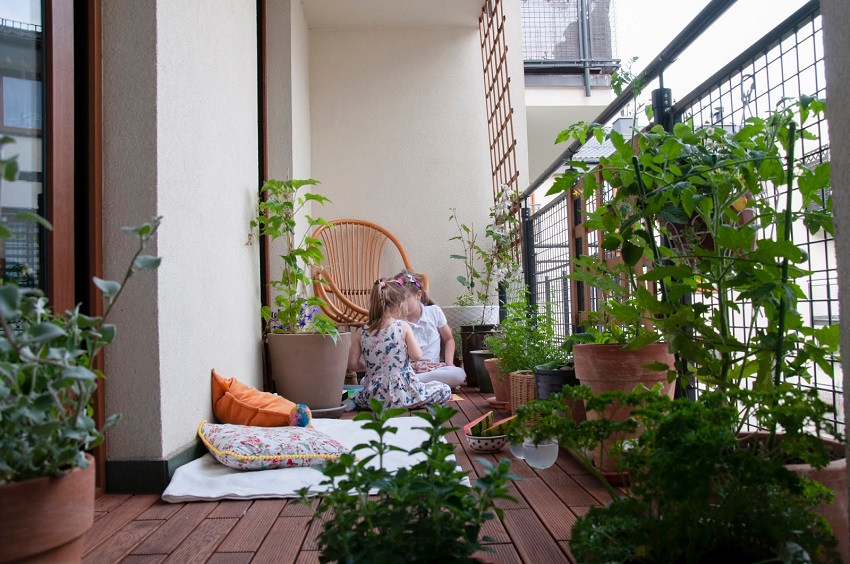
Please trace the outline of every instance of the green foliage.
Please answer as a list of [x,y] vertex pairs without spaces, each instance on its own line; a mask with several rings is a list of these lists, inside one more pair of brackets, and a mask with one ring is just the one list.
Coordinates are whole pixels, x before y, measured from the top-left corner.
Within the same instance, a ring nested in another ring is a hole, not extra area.
[[456,278],[465,290],[456,300],[457,306],[485,305],[490,303],[495,286],[502,280],[509,279],[515,275],[519,267],[514,257],[513,242],[519,222],[516,216],[514,206],[516,195],[509,192],[507,186],[502,186],[490,211],[490,222],[485,229],[485,237],[490,243],[483,246],[478,242],[478,235],[473,224],[461,223],[457,216],[456,208],[452,208],[449,220],[454,221],[457,227],[457,234],[450,241],[461,241],[463,254],[451,254],[450,258],[463,261],[465,274]]
[[552,361],[557,361],[561,364],[567,363],[568,351],[559,343],[555,330],[553,316],[539,314],[529,308],[527,300],[523,298],[515,302],[507,303],[504,307],[506,314],[497,331],[485,339],[487,347],[498,360],[500,370],[505,374],[521,370],[532,370],[537,366]]
[[[692,562],[782,560],[790,563],[832,557],[823,550],[832,543],[827,525],[811,508],[829,498],[823,487],[787,471],[783,464],[802,461],[819,468],[830,461],[821,434],[838,436],[826,418],[835,409],[824,403],[813,389],[801,390],[815,366],[831,377],[839,327],[809,327],[797,303],[806,296],[797,280],[805,275],[806,252],[793,243],[793,228],[833,233],[828,163],[812,166],[795,157],[795,149],[811,134],[802,129],[809,118],[824,111],[822,101],[805,97],[793,105],[783,101],[768,118],[750,118],[734,134],[713,126],[695,130],[692,123],[677,124],[671,134],[657,126],[637,137],[635,147],[616,132],[605,133],[598,125],[580,125],[564,132],[562,138],[609,138],[616,152],[601,160],[601,178],[614,195],[586,217],[585,227],[601,231],[600,249],[623,260],[618,265],[589,256],[578,260],[572,278],[598,290],[601,306],[591,314],[587,333],[575,339],[636,348],[662,340],[676,357],[676,373],[685,383],[696,377],[706,390],[697,402],[672,401],[650,392],[593,395],[578,387],[519,409],[509,440],[555,438],[603,481],[588,454],[601,443],[633,430],[643,430],[638,438],[613,443],[610,452],[632,481],[624,496],[604,480],[614,500],[608,507],[593,509],[574,526],[571,547],[579,562]],[[594,199],[602,187],[586,165],[575,163],[551,191],[576,190],[581,179],[584,199]],[[605,419],[576,422],[568,415],[573,401],[586,401],[586,410],[599,412],[616,403],[633,409],[626,420]],[[766,439],[743,441],[738,433],[749,422],[769,430]],[[732,330],[732,318],[744,329]]]
[[[804,97],[794,105],[784,101],[768,118],[751,117],[734,134],[716,126],[694,130],[692,124],[677,124],[671,134],[657,126],[638,136],[636,149],[615,132],[607,133],[617,150],[601,161],[603,178],[615,195],[588,215],[586,228],[602,230],[602,249],[620,255],[623,263],[612,265],[590,255],[576,261],[577,271],[569,276],[598,290],[603,298],[597,311],[591,313],[590,323],[597,331],[597,342],[618,342],[632,349],[662,339],[677,357],[677,368],[680,378],[697,377],[712,388],[742,387],[746,383],[758,389],[775,387],[785,380],[796,378],[808,379],[813,365],[832,376],[831,358],[837,351],[837,325],[821,329],[807,327],[797,302],[806,295],[796,280],[805,275],[806,252],[793,243],[792,225],[833,233],[828,163],[811,166],[794,157],[794,147],[812,134],[800,129],[810,117],[824,111],[822,101]],[[595,198],[597,186],[594,173],[584,172],[584,198]],[[598,125],[571,129],[569,135],[579,138],[601,134]],[[730,325],[734,314],[745,328],[737,333]],[[785,195],[778,201],[768,196],[776,188]],[[580,174],[574,173],[564,189],[569,189]]]
[[[733,561],[755,561],[779,555],[787,562],[805,562],[808,556],[818,555],[828,562],[835,542],[824,519],[812,511],[816,505],[830,501],[831,493],[824,487],[784,468],[784,462],[792,451],[808,454],[823,450],[823,443],[786,441],[773,445],[735,432],[739,412],[728,400],[750,405],[775,403],[764,394],[787,393],[742,391],[703,394],[698,401],[672,400],[654,391],[610,392],[594,396],[587,387],[571,387],[545,401],[536,401],[520,407],[508,436],[512,443],[530,437],[537,441],[553,436],[606,485],[613,501],[605,507],[594,508],[573,526],[571,549],[580,562],[712,562],[727,558]],[[632,432],[639,428],[644,429],[638,438],[615,443],[611,448],[621,453],[618,459],[621,472],[628,472],[631,485],[621,490],[612,487],[590,461],[590,453],[606,438]],[[586,401],[586,410],[601,412],[616,404],[631,409],[630,416],[620,422],[608,417],[575,422],[568,412],[573,401]],[[811,410],[801,416],[810,424],[822,417],[825,404],[813,400]]]
[[[105,321],[130,278],[140,271],[156,270],[161,258],[142,254],[147,244],[156,234],[160,221],[158,216],[153,222],[122,230],[137,237],[138,247],[121,282],[95,278],[94,283],[102,291],[106,306],[103,317],[89,316],[82,313],[79,305],[61,315],[51,311],[47,299],[41,290],[22,288],[6,280],[0,287],[0,420],[0,484],[47,476],[60,476],[70,468],[87,466],[85,451],[102,443],[103,429],[96,428],[91,401],[102,373],[94,367],[94,362],[101,349],[113,341],[117,328]],[[107,419],[104,429],[114,425],[120,417],[115,415]],[[50,225],[40,218],[40,223]]]
[[608,506],[593,509],[574,525],[571,548],[580,562],[714,562],[723,559],[752,562],[778,557],[787,562],[808,562],[816,555],[829,562],[838,557],[832,552],[835,541],[823,517],[813,512],[814,506],[831,501],[831,492],[822,486],[786,469],[781,458],[751,448],[731,431],[737,419],[737,413],[723,394],[707,394],[698,401],[659,399],[642,408],[635,408],[633,415],[645,430],[624,455],[623,466],[632,479],[628,497],[614,499]]
[[318,311],[325,303],[321,298],[307,295],[307,289],[314,282],[313,268],[321,265],[324,259],[322,242],[311,235],[315,228],[321,225],[333,227],[330,222],[320,217],[314,218],[305,214],[308,230],[298,239],[296,235],[297,217],[307,203],[312,202],[322,205],[331,201],[324,196],[307,191],[298,193],[303,187],[319,185],[318,181],[312,179],[304,180],[291,179],[283,180],[269,179],[261,187],[258,214],[250,223],[252,228],[258,228],[260,235],[283,241],[282,268],[280,278],[269,283],[277,293],[274,298],[274,310],[269,306],[262,306],[261,313],[266,325],[266,332],[283,333],[315,332],[331,337],[336,342],[340,333],[332,320]]
[[[348,453],[322,467],[326,480],[321,483],[330,490],[318,494],[319,503],[310,521],[319,521],[324,525],[318,537],[322,562],[469,562],[473,553],[488,549],[480,544],[479,535],[483,524],[503,512],[493,504],[498,499],[515,501],[509,494],[508,481],[517,478],[509,472],[510,461],[502,459],[497,466],[480,459],[487,471],[471,488],[460,483],[467,473],[457,469],[452,444],[441,439],[458,428],[445,426],[456,412],[453,408],[438,406],[412,414],[423,419],[423,429],[430,436],[409,453],[423,458],[412,467],[391,472],[383,467],[383,456],[390,452],[403,450],[385,443],[386,434],[397,432],[397,428],[392,426],[393,418],[406,413],[405,409],[385,409],[379,400],[372,399],[370,405],[373,413],[361,413],[354,419],[365,421],[364,428],[375,431],[377,438],[354,448],[361,450],[362,459]],[[307,490],[301,489],[302,502],[308,505],[312,503]]]

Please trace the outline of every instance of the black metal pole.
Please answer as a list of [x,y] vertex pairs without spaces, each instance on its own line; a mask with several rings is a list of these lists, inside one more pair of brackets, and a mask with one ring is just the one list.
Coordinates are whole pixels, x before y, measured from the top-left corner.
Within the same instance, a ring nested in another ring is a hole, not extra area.
[[527,292],[528,303],[529,307],[536,306],[537,302],[536,290],[535,253],[533,235],[533,226],[531,220],[531,209],[524,206],[521,211],[522,247],[524,280]]

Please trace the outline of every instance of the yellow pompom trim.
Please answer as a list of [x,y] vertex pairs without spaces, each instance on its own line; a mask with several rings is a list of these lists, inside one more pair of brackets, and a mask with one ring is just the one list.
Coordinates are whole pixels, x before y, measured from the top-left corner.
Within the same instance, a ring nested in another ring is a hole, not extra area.
[[283,453],[275,455],[247,455],[236,453],[232,451],[222,451],[215,447],[204,435],[202,431],[203,426],[209,421],[203,420],[199,425],[197,432],[202,441],[209,450],[216,456],[228,456],[239,460],[254,461],[274,460],[283,459],[316,459],[334,460],[339,458],[339,455],[325,454],[285,454]]

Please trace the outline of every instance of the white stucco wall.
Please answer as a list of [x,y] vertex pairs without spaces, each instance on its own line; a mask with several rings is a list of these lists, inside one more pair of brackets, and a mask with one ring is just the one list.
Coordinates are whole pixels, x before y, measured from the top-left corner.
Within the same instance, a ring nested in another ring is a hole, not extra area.
[[116,241],[117,226],[137,223],[156,213],[164,217],[154,252],[165,258],[156,275],[142,274],[124,298],[115,319],[120,335],[107,356],[107,410],[123,412],[123,422],[109,434],[108,459],[168,458],[193,443],[199,420],[212,417],[210,401],[210,368],[253,385],[261,384],[259,308],[259,256],[256,245],[246,246],[249,222],[254,213],[258,166],[256,18],[255,3],[224,0],[136,1],[104,2],[104,138],[105,156],[104,208],[106,276],[117,277],[128,248]]
[[[266,138],[268,161],[268,178],[286,179],[290,178],[311,179],[311,142],[308,27],[300,1],[280,0],[267,0],[266,5],[266,74],[267,120]],[[284,251],[281,241],[274,241],[270,250],[270,279],[278,279],[283,266],[280,256]],[[304,214],[313,214],[313,206],[309,201],[299,214],[296,235],[297,241],[301,241],[307,230]],[[323,194],[323,187],[319,186],[316,191]]]
[[454,278],[462,272],[460,262],[449,259],[450,253],[459,251],[447,241],[455,232],[448,220],[450,207],[457,207],[458,214],[482,229],[486,223],[488,200],[492,200],[481,62],[477,27],[426,29],[352,29],[335,31],[319,30],[310,32],[310,67],[313,174],[333,202],[320,212],[329,219],[350,217],[372,221],[386,227],[399,238],[415,268],[430,275],[432,297],[440,303],[450,304],[461,288]]
[[[850,105],[845,94],[850,87],[850,64],[846,56],[850,49],[850,5],[844,0],[822,0],[827,87],[828,111],[830,127],[830,161],[836,235],[836,252],[840,283],[839,290],[839,303],[841,312],[850,312],[850,239],[847,235],[850,231],[850,130],[847,125],[850,121]],[[848,351],[850,351],[850,324],[844,323],[841,327],[841,348],[843,352],[844,398],[844,414],[850,414],[850,366]],[[848,479],[850,482],[850,467],[848,467]],[[848,456],[850,456],[850,443],[848,443]]]

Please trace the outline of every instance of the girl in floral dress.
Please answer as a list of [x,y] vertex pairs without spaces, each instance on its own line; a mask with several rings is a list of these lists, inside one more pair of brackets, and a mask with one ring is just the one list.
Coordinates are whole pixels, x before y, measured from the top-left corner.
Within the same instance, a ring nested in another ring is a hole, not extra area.
[[421,360],[422,352],[408,323],[403,320],[406,292],[398,281],[378,279],[373,286],[370,298],[369,322],[353,340],[349,356],[348,369],[356,371],[365,370],[366,374],[361,382],[362,388],[353,396],[343,402],[345,409],[368,408],[370,398],[377,398],[387,407],[419,408],[429,405],[444,404],[451,399],[451,389],[447,385],[437,381],[425,383],[419,382],[411,366],[411,361]]

